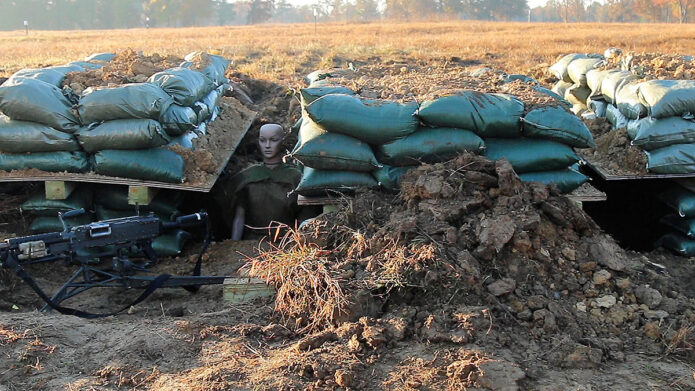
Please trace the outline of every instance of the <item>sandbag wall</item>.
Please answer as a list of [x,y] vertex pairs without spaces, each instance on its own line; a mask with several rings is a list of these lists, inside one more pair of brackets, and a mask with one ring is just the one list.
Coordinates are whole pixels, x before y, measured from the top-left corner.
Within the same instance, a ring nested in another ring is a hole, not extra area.
[[[652,80],[642,81],[645,76],[637,76],[628,70],[604,69],[605,63],[601,59],[578,54],[568,54],[548,69],[560,80],[552,89],[559,93],[565,92],[565,98],[577,96],[572,92],[583,88],[580,98],[590,91],[581,109],[581,102],[577,102],[573,108],[591,112],[596,116],[605,117],[615,129],[625,128],[632,145],[639,147],[646,153],[648,162],[647,171],[660,174],[676,174],[695,173],[695,123],[693,115],[695,111],[695,80]],[[568,80],[574,83],[568,89]]]
[[[68,228],[93,222],[137,215],[136,207],[128,204],[128,189],[122,186],[90,185],[81,184],[75,189],[66,200],[48,200],[42,192],[36,194],[21,205],[21,211],[30,215],[33,219],[28,228],[33,234],[52,232],[59,232],[64,229],[58,217],[58,213],[83,208],[87,213],[64,220]],[[152,201],[149,205],[138,207],[141,215],[152,213],[163,222],[168,222],[172,221],[181,214],[179,210],[183,200],[183,193],[162,190]],[[153,241],[152,246],[157,256],[176,256],[180,254],[186,241],[192,236],[184,230],[176,230],[160,236]]]
[[90,87],[76,97],[69,88],[59,88],[67,72],[84,71],[84,66],[102,66],[89,61],[110,61],[114,55],[102,53],[70,66],[18,71],[0,87],[0,110],[4,115],[0,116],[0,170],[7,171],[31,168],[52,172],[84,173],[90,171],[110,176],[174,183],[183,183],[184,159],[168,147],[177,144],[189,149],[193,148],[192,139],[206,132],[206,123],[215,119],[219,109],[219,102],[228,86],[225,74],[229,62],[222,57],[192,52],[181,66],[153,74],[146,83],[135,83],[112,87]]
[[523,102],[510,95],[462,91],[457,94],[425,102],[421,105],[359,98],[354,92],[342,86],[331,85],[329,74],[314,75],[309,87],[300,91],[303,114],[299,126],[299,141],[291,155],[304,165],[304,175],[296,192],[306,196],[320,195],[331,191],[342,192],[361,187],[374,187],[378,185],[387,190],[398,190],[400,175],[422,163],[435,163],[448,160],[463,152],[482,153],[494,160],[507,158],[523,180],[557,184],[561,191],[568,192],[586,182],[587,178],[571,167],[579,160],[572,147],[586,148],[594,145],[592,136],[582,121],[561,106],[536,108],[526,113]]

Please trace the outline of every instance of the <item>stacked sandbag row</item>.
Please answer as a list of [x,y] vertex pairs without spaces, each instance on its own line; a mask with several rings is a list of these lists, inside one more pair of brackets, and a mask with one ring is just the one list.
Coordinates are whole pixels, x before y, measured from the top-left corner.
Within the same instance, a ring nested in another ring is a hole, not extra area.
[[305,165],[304,176],[297,190],[301,195],[321,195],[327,191],[343,191],[361,187],[372,187],[378,184],[388,190],[398,190],[400,176],[408,170],[422,163],[434,163],[448,160],[463,152],[483,153],[492,159],[507,158],[523,180],[557,184],[561,191],[568,192],[583,184],[588,179],[571,167],[579,160],[571,148],[593,146],[593,138],[581,120],[561,107],[546,107],[532,110],[524,117],[524,103],[512,96],[504,94],[487,94],[474,91],[462,91],[457,94],[425,102],[419,108],[416,103],[408,104],[359,98],[344,87],[323,84],[318,87],[311,87],[301,91],[303,114],[299,131],[299,141],[291,155]]
[[[651,80],[645,81],[628,70],[608,69],[594,69],[604,63],[597,62],[595,67],[587,70],[584,77],[590,94],[586,103],[589,109],[597,116],[606,118],[615,129],[626,128],[631,144],[645,150],[648,162],[647,171],[660,174],[683,174],[695,172],[695,124],[692,113],[695,113],[695,80]],[[573,68],[586,69],[587,59],[576,54],[571,54],[564,57],[549,69],[560,78],[560,71],[565,68],[568,75]],[[565,80],[561,80],[553,89],[560,90]]]
[[592,90],[589,84],[588,75],[589,72],[605,64],[602,56],[593,54],[582,54],[573,53],[564,56],[555,64],[549,68],[549,72],[560,80],[553,86],[552,91],[566,99],[572,106],[572,110],[575,114],[579,115],[587,110],[592,95]]
[[[182,203],[183,196],[181,192],[163,191],[156,196],[149,205],[136,207],[128,204],[128,191],[126,187],[120,186],[97,186],[79,185],[65,200],[48,200],[43,193],[37,193],[21,205],[22,212],[34,216],[28,229],[34,234],[63,231],[63,227],[57,215],[59,213],[81,208],[85,210],[85,214],[64,219],[68,229],[93,222],[137,215],[138,208],[141,215],[152,213],[163,222],[170,222],[180,215],[179,209]],[[180,254],[185,243],[191,236],[187,231],[177,230],[160,236],[153,241],[152,246],[158,256],[175,256]]]
[[659,239],[656,245],[669,249],[679,254],[686,256],[695,256],[695,192],[688,188],[679,186],[673,186],[673,187],[658,195],[658,198],[674,211],[667,215],[660,220],[663,225],[668,228],[671,232],[666,234]]
[[[32,168],[53,172],[63,171],[80,173],[92,170],[103,175],[175,183],[183,182],[184,159],[168,147],[178,144],[188,149],[193,149],[192,140],[205,131],[207,122],[214,120],[219,110],[219,103],[227,87],[224,75],[229,62],[221,57],[198,53],[199,61],[153,74],[146,83],[135,83],[112,87],[93,87],[86,89],[78,99],[55,86],[35,78],[13,77],[0,87],[0,109],[7,117],[0,117],[0,151],[15,153],[0,155],[0,170],[8,171],[17,169]],[[110,54],[99,54],[99,61],[112,58]]]

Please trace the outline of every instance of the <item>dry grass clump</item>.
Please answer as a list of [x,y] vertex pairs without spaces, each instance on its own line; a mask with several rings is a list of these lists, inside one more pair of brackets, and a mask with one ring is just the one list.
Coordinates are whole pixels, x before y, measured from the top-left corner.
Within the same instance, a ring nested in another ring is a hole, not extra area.
[[695,358],[695,326],[683,326],[674,333],[666,343],[666,354],[676,354],[688,357]]

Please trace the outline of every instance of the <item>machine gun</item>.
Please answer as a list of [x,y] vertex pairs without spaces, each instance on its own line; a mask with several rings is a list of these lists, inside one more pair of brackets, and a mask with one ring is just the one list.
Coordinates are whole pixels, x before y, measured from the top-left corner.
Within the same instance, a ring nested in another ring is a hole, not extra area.
[[[153,215],[127,217],[101,221],[69,228],[64,219],[85,213],[84,208],[58,214],[64,231],[7,239],[0,244],[0,266],[11,269],[29,285],[46,303],[42,311],[53,309],[61,313],[88,318],[98,318],[116,314],[142,301],[156,289],[162,287],[181,287],[194,293],[201,285],[222,284],[226,277],[210,276],[200,276],[201,260],[209,242],[209,230],[206,231],[206,239],[191,276],[172,276],[165,274],[154,276],[135,275],[139,272],[149,272],[148,267],[157,260],[151,242],[162,234],[175,229],[202,226],[208,227],[208,215],[203,212],[178,217],[175,222],[163,222]],[[104,314],[95,314],[60,306],[63,301],[90,289],[103,287],[144,289],[140,296],[133,302],[115,312]],[[71,277],[50,299],[23,268],[27,265],[59,261],[79,267]],[[135,261],[128,259],[131,254],[142,255],[145,260]],[[104,268],[97,268],[104,263],[110,263]]]

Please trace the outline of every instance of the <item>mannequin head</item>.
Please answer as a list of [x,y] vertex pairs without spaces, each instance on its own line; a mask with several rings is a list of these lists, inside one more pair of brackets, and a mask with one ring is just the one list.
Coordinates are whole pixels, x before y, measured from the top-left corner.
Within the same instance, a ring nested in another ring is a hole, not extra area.
[[278,166],[282,161],[282,145],[284,138],[284,130],[279,124],[267,124],[260,127],[258,142],[259,149],[263,157],[264,164],[267,166]]

